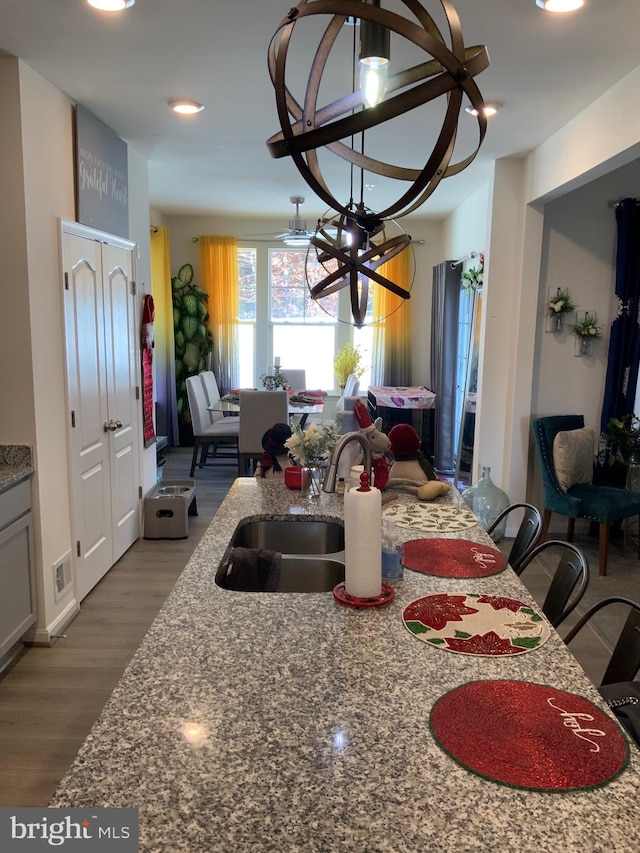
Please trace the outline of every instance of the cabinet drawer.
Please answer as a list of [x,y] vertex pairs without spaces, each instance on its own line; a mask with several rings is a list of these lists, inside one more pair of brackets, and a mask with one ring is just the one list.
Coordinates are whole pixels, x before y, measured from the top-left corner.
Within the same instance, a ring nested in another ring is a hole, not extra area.
[[30,480],[28,479],[13,486],[4,492],[0,493],[0,530],[5,527],[21,515],[30,510],[31,502],[31,495]]

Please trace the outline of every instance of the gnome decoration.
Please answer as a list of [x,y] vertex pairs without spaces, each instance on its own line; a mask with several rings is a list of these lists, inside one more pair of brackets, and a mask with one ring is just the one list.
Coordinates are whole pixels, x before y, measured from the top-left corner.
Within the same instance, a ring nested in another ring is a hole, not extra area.
[[386,484],[387,489],[405,491],[415,495],[420,500],[430,500],[449,491],[449,484],[439,480],[433,468],[421,450],[421,441],[419,435],[411,425],[402,423],[394,425],[389,433],[389,437],[393,459],[389,472],[389,478]]
[[292,431],[288,424],[278,423],[264,433],[261,443],[264,451],[254,473],[255,478],[283,479],[283,470],[293,464],[288,450],[284,442],[291,437]]
[[390,441],[388,436],[380,430],[383,421],[379,417],[373,423],[367,408],[360,399],[356,399],[354,410],[354,414],[361,432],[366,438],[371,448],[372,462],[372,471],[374,475],[374,486],[381,490],[385,488],[389,474],[388,464],[385,455],[390,450]]

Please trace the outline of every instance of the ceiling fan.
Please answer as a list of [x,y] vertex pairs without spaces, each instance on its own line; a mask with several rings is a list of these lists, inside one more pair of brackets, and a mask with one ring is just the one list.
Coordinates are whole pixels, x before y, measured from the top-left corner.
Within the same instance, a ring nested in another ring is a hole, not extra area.
[[276,233],[266,234],[259,234],[245,235],[245,238],[280,239],[287,245],[292,246],[308,246],[310,237],[314,235],[315,231],[307,228],[305,220],[301,218],[299,211],[300,205],[304,204],[305,198],[300,196],[291,196],[290,201],[295,207],[295,216],[289,221],[288,228]]

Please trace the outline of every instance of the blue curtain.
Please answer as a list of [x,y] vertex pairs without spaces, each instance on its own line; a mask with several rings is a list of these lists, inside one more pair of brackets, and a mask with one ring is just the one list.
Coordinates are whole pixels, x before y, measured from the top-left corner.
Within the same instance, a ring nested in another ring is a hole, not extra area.
[[456,449],[454,442],[456,425],[455,408],[455,396],[457,384],[457,351],[461,273],[459,267],[452,267],[453,261],[449,260],[433,267],[432,313],[431,332],[431,388],[436,394],[434,434],[434,467],[441,471],[454,470],[455,464]]
[[620,417],[633,412],[640,359],[640,206],[637,199],[625,198],[616,208],[617,231],[615,305],[610,337],[606,382],[601,420],[601,431],[605,430],[608,420],[612,417]]

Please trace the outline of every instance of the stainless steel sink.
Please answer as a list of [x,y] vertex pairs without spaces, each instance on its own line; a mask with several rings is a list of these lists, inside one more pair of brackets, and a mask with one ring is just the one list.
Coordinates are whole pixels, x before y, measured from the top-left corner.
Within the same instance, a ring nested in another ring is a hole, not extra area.
[[303,593],[310,592],[328,592],[345,579],[345,567],[342,561],[324,556],[323,557],[284,555],[281,561],[279,581],[276,591],[281,592]]
[[[238,527],[215,574],[215,583],[224,588],[249,592],[271,591],[276,592],[329,592],[344,579],[344,528],[340,522],[305,518],[248,520]],[[238,554],[233,562],[234,570],[228,571],[235,548],[250,549],[241,557],[248,562],[238,570]]]
[[324,555],[344,550],[344,528],[341,522],[301,517],[288,519],[249,520],[242,523],[236,531],[231,541],[231,547],[264,548],[286,554],[305,554]]

